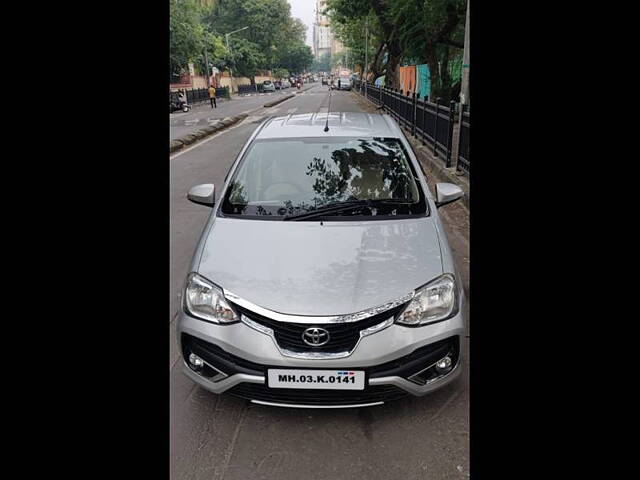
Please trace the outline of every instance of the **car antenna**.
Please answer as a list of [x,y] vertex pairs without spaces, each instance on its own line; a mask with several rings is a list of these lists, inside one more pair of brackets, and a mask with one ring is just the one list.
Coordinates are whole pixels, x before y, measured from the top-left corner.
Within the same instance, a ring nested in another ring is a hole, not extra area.
[[328,132],[329,130],[328,123],[330,110],[331,100],[331,96],[332,90],[330,85],[329,87],[329,101],[327,115],[326,123],[325,125],[324,132]]

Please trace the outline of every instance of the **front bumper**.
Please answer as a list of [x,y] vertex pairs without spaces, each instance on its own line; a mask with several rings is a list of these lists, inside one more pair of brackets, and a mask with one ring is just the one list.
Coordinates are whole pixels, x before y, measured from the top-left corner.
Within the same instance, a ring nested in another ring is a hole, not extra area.
[[[273,338],[242,323],[221,326],[201,321],[181,312],[178,323],[178,336],[183,356],[182,366],[185,374],[205,389],[215,393],[227,392],[263,404],[294,407],[334,408],[378,405],[407,395],[422,396],[451,382],[461,373],[461,346],[464,335],[464,320],[461,313],[445,321],[417,328],[404,327],[396,324],[362,339],[348,357],[335,359],[304,359],[283,356]],[[266,371],[271,368],[333,369],[357,369],[366,371],[365,389],[361,391],[333,390],[273,389],[266,385]],[[423,383],[415,374],[425,370],[432,372],[434,363],[454,348],[452,370]],[[208,375],[192,370],[186,360],[192,351],[207,362]]]

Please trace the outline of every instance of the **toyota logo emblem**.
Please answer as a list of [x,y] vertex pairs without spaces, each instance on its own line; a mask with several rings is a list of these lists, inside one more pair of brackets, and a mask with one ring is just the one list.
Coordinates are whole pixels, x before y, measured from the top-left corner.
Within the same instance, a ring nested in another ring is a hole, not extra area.
[[324,345],[329,342],[330,337],[329,333],[326,329],[313,327],[305,330],[302,335],[302,339],[307,345],[316,347]]

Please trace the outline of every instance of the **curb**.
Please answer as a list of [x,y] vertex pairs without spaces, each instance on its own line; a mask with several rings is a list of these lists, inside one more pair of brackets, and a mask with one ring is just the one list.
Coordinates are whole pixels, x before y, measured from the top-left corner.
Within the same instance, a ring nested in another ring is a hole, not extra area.
[[295,97],[295,94],[290,94],[285,97],[278,99],[274,101],[269,102],[263,105],[263,107],[271,107],[291,98]]
[[231,126],[245,119],[249,115],[245,114],[240,114],[233,117],[227,117],[218,121],[214,124],[203,128],[177,139],[171,140],[169,144],[169,152],[172,153],[208,136],[230,127]]

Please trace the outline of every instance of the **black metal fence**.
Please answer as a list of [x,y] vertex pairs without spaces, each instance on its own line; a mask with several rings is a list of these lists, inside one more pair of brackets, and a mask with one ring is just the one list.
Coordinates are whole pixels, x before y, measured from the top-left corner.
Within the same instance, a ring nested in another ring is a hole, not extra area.
[[[453,133],[457,108],[455,102],[450,102],[448,106],[441,103],[439,98],[433,103],[427,98],[422,100],[419,93],[405,94],[400,90],[354,80],[354,86],[358,92],[377,105],[382,107],[386,111],[402,126],[407,128],[413,136],[420,139],[423,144],[431,146],[434,157],[442,158],[447,168],[452,167]],[[470,170],[469,138],[470,128],[470,112],[464,111],[461,118],[460,131],[456,168],[469,175]]]
[[[185,89],[187,103],[192,105],[201,102],[205,102],[209,101],[209,96],[208,89],[204,88],[198,89]],[[219,98],[228,98],[228,87],[221,87],[216,89],[216,96]],[[172,94],[175,94],[175,92],[170,92],[170,99]]]
[[249,84],[247,85],[238,85],[238,94],[259,93],[257,92],[261,91],[262,84],[255,84],[253,85]]
[[[262,93],[264,92],[263,83],[257,83],[253,85],[246,84],[248,85],[238,85],[238,94],[241,95],[251,94]],[[280,89],[275,89],[278,90],[282,90],[282,88],[278,88]]]

